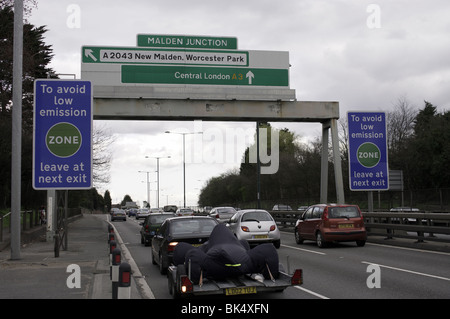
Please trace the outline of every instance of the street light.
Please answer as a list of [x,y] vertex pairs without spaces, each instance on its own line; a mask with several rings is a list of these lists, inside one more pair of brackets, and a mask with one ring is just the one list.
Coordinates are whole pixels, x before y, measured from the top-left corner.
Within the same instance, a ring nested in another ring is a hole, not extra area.
[[164,158],[171,158],[171,156],[157,157],[153,157],[145,156],[145,158],[152,158],[157,160],[157,192],[157,208],[159,208],[159,189],[160,191],[159,184],[159,159]]
[[165,133],[170,134],[178,134],[183,136],[183,186],[184,206],[183,206],[185,209],[186,205],[186,192],[185,165],[185,135],[191,134],[203,134],[203,132],[195,132],[181,133],[177,132],[165,131]]
[[142,173],[146,173],[147,177],[147,202],[149,206],[150,204],[150,184],[151,182],[149,180],[149,173],[152,173],[148,171],[142,171],[140,170],[137,172]]

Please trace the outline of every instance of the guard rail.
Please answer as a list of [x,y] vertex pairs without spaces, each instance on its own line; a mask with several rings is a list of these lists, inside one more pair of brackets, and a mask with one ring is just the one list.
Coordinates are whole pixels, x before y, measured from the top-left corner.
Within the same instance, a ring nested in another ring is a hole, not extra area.
[[[364,222],[369,235],[385,236],[388,238],[398,237],[415,239],[420,242],[426,239],[431,241],[450,242],[450,213],[420,212],[363,212]],[[278,226],[282,228],[292,228],[303,213],[303,211],[269,211],[275,220]]]

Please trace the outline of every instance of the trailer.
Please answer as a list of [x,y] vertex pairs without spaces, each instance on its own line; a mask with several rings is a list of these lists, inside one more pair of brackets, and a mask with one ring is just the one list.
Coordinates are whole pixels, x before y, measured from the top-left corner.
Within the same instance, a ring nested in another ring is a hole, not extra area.
[[256,294],[262,292],[282,292],[288,287],[295,285],[301,285],[303,282],[303,273],[302,269],[296,269],[292,275],[284,272],[284,268],[280,263],[280,269],[278,278],[265,279],[261,274],[249,274],[231,278],[224,280],[215,280],[206,278],[202,280],[198,284],[194,284],[191,280],[189,274],[189,268],[187,272],[185,265],[169,266],[168,273],[168,286],[170,294],[175,298],[208,295],[217,295],[232,296],[250,294]]

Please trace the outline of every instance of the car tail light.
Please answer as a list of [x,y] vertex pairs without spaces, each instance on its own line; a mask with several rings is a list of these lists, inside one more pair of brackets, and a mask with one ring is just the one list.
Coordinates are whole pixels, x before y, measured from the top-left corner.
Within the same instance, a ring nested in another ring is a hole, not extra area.
[[271,225],[270,230],[270,231],[274,231],[276,229],[276,225]]
[[179,242],[170,242],[168,245],[167,251],[169,252],[173,252],[175,248],[178,243]]
[[220,218],[219,213],[218,215],[217,213],[215,217],[218,219]]
[[241,226],[242,231],[247,232],[249,232],[249,228],[246,226]]
[[322,217],[322,218],[324,221],[328,221],[328,209],[326,206],[323,212]]
[[180,289],[182,293],[192,292],[193,290],[193,285],[192,281],[187,277],[189,276],[180,276],[180,281],[181,285]]
[[294,285],[298,285],[303,284],[303,274],[302,269],[296,269],[292,277],[291,278],[291,284]]

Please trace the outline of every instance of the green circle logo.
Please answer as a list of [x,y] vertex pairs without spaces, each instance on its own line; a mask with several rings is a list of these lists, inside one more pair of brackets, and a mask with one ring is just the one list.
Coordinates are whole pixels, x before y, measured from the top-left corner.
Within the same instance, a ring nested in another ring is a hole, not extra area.
[[381,157],[381,153],[379,149],[375,144],[368,142],[361,144],[357,151],[357,156],[358,162],[362,165],[367,168],[371,168],[377,165],[380,161]]
[[69,123],[58,123],[51,127],[48,131],[46,137],[46,144],[49,151],[56,156],[61,157],[69,157],[74,155],[80,149],[82,141],[81,140],[81,134],[77,127]]

